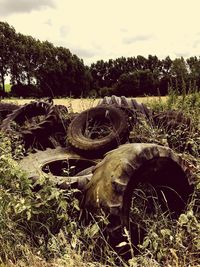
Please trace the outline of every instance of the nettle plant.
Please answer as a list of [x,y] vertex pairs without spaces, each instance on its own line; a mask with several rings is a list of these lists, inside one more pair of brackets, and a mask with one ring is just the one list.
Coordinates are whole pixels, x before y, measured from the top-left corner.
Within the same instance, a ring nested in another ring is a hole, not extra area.
[[0,262],[4,262],[8,259],[15,259],[25,254],[26,249],[25,244],[32,246],[34,246],[40,250],[40,253],[46,253],[49,248],[48,244],[53,236],[58,233],[61,228],[65,225],[70,224],[77,214],[78,208],[79,210],[77,199],[73,197],[77,190],[68,190],[67,192],[56,188],[55,183],[51,178],[39,179],[38,184],[33,184],[31,180],[26,177],[26,174],[21,171],[17,163],[13,158],[12,143],[10,139],[1,134],[0,137],[0,216]]

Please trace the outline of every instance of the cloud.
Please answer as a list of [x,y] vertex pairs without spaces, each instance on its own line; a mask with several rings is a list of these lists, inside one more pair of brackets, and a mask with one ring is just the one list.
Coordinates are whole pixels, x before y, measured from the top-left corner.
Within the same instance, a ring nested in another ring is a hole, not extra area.
[[76,54],[81,58],[91,58],[96,55],[95,51],[93,51],[81,48],[76,48],[72,49],[74,54]]
[[175,56],[179,58],[180,57],[181,57],[185,58],[189,56],[191,54],[188,52],[175,52]]
[[60,31],[60,35],[63,39],[64,38],[68,35],[70,31],[70,27],[67,25],[62,25],[59,30]]
[[127,33],[129,31],[125,28],[120,28],[120,32],[125,33]]
[[48,19],[43,23],[51,27],[53,24],[51,19],[50,18]]
[[150,34],[146,35],[138,35],[130,37],[126,37],[123,39],[123,43],[126,44],[131,44],[137,42],[144,41],[148,40],[152,38],[152,35],[148,35]]
[[39,10],[47,7],[54,8],[55,6],[54,0],[0,0],[0,15],[7,16],[8,16],[14,13],[29,13],[34,10]]
[[193,48],[197,48],[198,47],[200,43],[200,39],[196,39],[193,44]]

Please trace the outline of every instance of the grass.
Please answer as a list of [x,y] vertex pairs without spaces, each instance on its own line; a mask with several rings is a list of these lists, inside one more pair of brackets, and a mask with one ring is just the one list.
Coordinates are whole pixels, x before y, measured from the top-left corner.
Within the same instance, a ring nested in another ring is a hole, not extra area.
[[[155,127],[144,122],[132,128],[132,141],[139,138],[145,137],[146,142],[159,143],[172,146],[174,150],[187,160],[191,166],[195,166],[193,174],[195,181],[195,191],[185,212],[176,220],[171,220],[163,214],[153,218],[145,218],[144,224],[148,233],[139,246],[140,254],[135,254],[132,250],[132,258],[128,263],[121,259],[110,246],[102,234],[103,230],[107,223],[107,219],[105,215],[93,217],[89,224],[85,224],[80,219],[80,210],[78,201],[75,197],[76,193],[73,189],[66,192],[56,189],[51,180],[40,181],[44,186],[42,190],[34,193],[30,182],[19,168],[17,162],[12,158],[20,156],[23,148],[18,140],[13,135],[11,139],[0,133],[0,266],[28,266],[55,267],[60,266],[75,267],[110,267],[114,266],[151,267],[161,266],[166,267],[195,267],[200,266],[200,215],[199,211],[200,183],[200,157],[199,153],[200,141],[200,93],[195,92],[186,96],[177,96],[172,94],[165,98],[144,98],[136,100],[146,103],[154,110],[158,112],[174,109],[182,112],[193,120],[196,129],[190,129],[183,140],[181,131],[175,129],[171,135],[161,126]],[[54,104],[64,104],[72,111],[79,111],[96,105],[99,100],[56,99]],[[60,231],[56,233],[52,231],[58,222],[62,222]],[[129,233],[125,230],[124,234],[127,238],[128,245],[132,248],[129,237]],[[18,103],[31,100],[11,100]],[[188,143],[181,151],[182,143]]]
[[[80,99],[63,98],[59,99],[54,99],[54,104],[59,105],[63,105],[69,108],[70,111],[76,112],[80,112],[86,109],[93,107],[97,105],[99,101],[99,99],[88,98]],[[167,98],[168,97],[137,97],[139,98],[134,98],[140,103],[151,103],[152,101],[159,102],[161,101],[166,102]],[[34,100],[35,99],[19,99],[14,98],[10,99],[3,99],[2,102],[7,102],[16,104],[21,105],[28,103]]]

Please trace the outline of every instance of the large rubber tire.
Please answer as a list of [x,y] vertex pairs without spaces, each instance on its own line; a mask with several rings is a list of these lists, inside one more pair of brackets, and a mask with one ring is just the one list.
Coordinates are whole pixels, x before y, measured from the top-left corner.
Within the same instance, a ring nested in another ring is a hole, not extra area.
[[136,143],[134,144],[125,144],[114,150],[109,152],[101,162],[96,165],[93,172],[93,176],[88,185],[87,183],[84,203],[84,207],[92,212],[100,212],[102,208],[106,214],[109,215],[110,227],[109,231],[111,235],[111,242],[114,246],[123,240],[123,228],[126,227],[130,229],[129,219],[132,197],[134,191],[140,183],[149,184],[158,189],[161,194],[163,191],[168,202],[168,207],[175,217],[175,218],[182,212],[185,207],[190,195],[193,191],[193,187],[189,165],[179,156],[173,152],[170,148],[161,146],[154,144]]
[[189,130],[191,126],[192,128],[192,123],[191,118],[188,117],[183,114],[182,112],[173,110],[167,110],[169,111],[158,112],[160,113],[155,113],[153,116],[153,121],[157,127],[162,128],[167,132],[174,129],[180,129],[184,130],[188,129]]
[[135,99],[127,98],[124,96],[119,97],[114,95],[110,96],[112,97],[105,97],[98,102],[98,105],[113,105],[117,107],[126,108],[131,110],[139,114],[144,116],[144,117],[149,119],[152,115],[152,111],[146,105],[142,103],[141,104],[136,101]]
[[8,103],[0,102],[0,123],[5,119],[7,115],[11,113],[15,110],[19,108],[20,106],[14,104]]
[[[1,131],[5,132],[5,133],[13,135],[13,134],[18,135],[22,138],[26,150],[31,147],[32,148],[44,149],[48,147],[53,147],[50,140],[48,138],[52,132],[55,122],[59,119],[56,112],[55,107],[50,103],[46,101],[37,101],[26,104],[15,110],[6,117],[3,121],[1,127]],[[38,121],[32,122],[24,127],[24,123],[30,120],[35,117],[41,116],[42,114],[43,118]]]
[[140,123],[140,121],[145,119],[146,120],[151,121],[152,119],[152,110],[142,103],[141,104],[136,101],[135,99],[127,98],[124,96],[119,97],[114,95],[110,96],[112,97],[105,97],[99,101],[98,105],[112,105],[119,108],[127,114],[128,119],[130,127],[131,130],[137,123]]
[[45,129],[45,132],[51,124],[51,127],[56,118],[56,114],[53,105],[48,103],[44,101],[36,101],[28,104],[26,104],[15,110],[10,114],[9,114],[3,122],[1,126],[1,130],[5,132],[7,132],[12,131],[11,124],[12,126],[12,122],[14,122],[20,126],[22,126],[24,122],[28,119],[30,119],[36,116],[44,115],[46,117],[42,121],[35,125],[31,125],[28,129],[20,129],[20,133],[23,134],[31,134],[36,135],[38,134]]
[[[50,175],[54,181],[57,186],[61,189],[76,188],[82,190],[86,185],[92,176],[92,166],[96,165],[97,161],[95,160],[89,160],[78,155],[72,152],[65,148],[57,147],[58,148],[51,149],[49,148],[44,151],[39,151],[35,153],[30,154],[26,157],[19,161],[19,165],[21,169],[25,171],[26,175],[35,183],[39,178],[44,177],[44,178]],[[58,175],[62,168],[66,167],[66,165],[69,172],[68,176]],[[45,173],[45,168],[50,171],[48,174],[47,170]]]
[[[69,143],[76,151],[80,153],[87,154],[87,156],[95,156],[95,158],[100,158],[102,154],[110,150],[127,141],[129,132],[128,125],[128,120],[126,115],[119,109],[112,106],[101,105],[94,108],[89,109],[79,114],[71,123],[68,128],[67,138]],[[85,130],[87,130],[87,125],[91,120],[92,124],[99,123],[100,127],[97,129],[102,129],[103,125],[107,123],[109,124],[110,128],[107,135],[102,137],[93,139],[92,137],[87,137],[85,134]]]

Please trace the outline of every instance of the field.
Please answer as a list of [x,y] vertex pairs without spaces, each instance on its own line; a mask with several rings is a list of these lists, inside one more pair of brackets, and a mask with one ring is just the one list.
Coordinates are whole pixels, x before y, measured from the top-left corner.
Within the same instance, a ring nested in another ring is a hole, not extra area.
[[[85,110],[85,109],[93,107],[97,105],[99,101],[99,99],[88,98],[80,99],[62,98],[60,99],[55,99],[53,100],[55,105],[64,105],[74,112],[79,112]],[[136,99],[138,103],[146,103],[154,101],[158,101],[160,100],[164,102],[166,101],[167,97],[140,97],[136,98],[133,99]],[[1,101],[5,102],[9,102],[21,105],[31,102],[34,99],[18,99],[12,98],[14,99],[4,99]]]
[[[142,218],[140,221],[146,233],[145,238],[137,247],[137,254],[134,246],[130,240],[130,233],[124,228],[125,242],[119,243],[117,247],[129,246],[131,257],[128,262],[112,248],[103,233],[108,223],[108,218],[104,212],[95,217],[93,213],[91,221],[80,221],[81,213],[79,202],[81,193],[75,189],[61,190],[55,187],[55,182],[49,177],[45,179],[41,177],[38,183],[40,189],[34,190],[31,182],[19,167],[18,161],[24,154],[24,148],[19,135],[9,135],[0,132],[0,267],[23,267],[27,266],[36,267],[131,267],[200,267],[200,140],[200,92],[195,92],[189,95],[178,96],[173,93],[167,97],[151,97],[137,98],[138,103],[145,103],[155,112],[162,112],[168,110],[174,110],[190,118],[192,122],[192,127],[175,128],[168,131],[164,123],[153,125],[142,119],[138,124],[132,125],[130,136],[131,142],[147,142],[169,147],[178,155],[187,162],[194,184],[194,191],[184,211],[174,220],[170,214],[156,212],[153,216],[144,217],[144,210],[139,202],[134,216]],[[70,112],[78,112],[97,105],[100,99],[68,99],[54,99],[54,104],[65,105]],[[21,105],[30,102],[32,99],[5,99],[1,102],[10,102]],[[56,231],[56,227],[61,225],[60,231]],[[170,179],[177,179],[171,173]],[[180,125],[184,122],[179,121]]]

